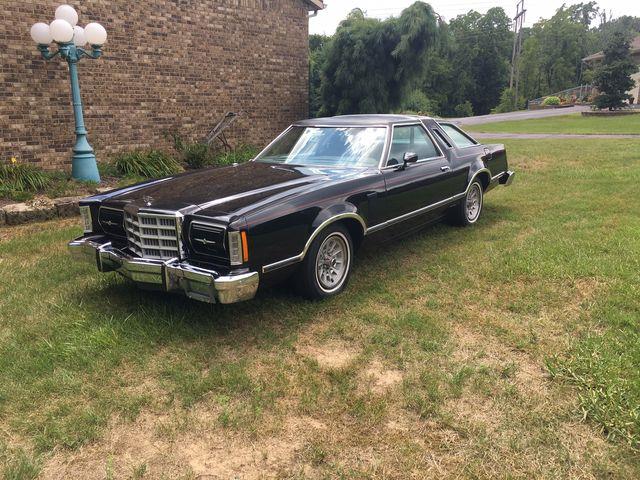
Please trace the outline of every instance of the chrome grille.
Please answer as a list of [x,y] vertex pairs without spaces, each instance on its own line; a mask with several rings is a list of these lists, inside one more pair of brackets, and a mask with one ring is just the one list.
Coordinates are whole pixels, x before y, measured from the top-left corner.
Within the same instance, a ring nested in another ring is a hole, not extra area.
[[133,214],[135,213],[125,212],[125,226],[130,249],[143,258],[155,259],[159,259],[163,260],[180,257],[180,251],[177,220],[175,216],[145,213]]

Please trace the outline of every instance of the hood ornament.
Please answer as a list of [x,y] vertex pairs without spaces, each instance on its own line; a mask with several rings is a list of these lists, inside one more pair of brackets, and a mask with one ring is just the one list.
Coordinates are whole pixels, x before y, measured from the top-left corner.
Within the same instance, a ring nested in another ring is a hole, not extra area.
[[146,195],[142,197],[142,199],[146,206],[149,207],[151,206],[154,199],[152,196],[150,196]]

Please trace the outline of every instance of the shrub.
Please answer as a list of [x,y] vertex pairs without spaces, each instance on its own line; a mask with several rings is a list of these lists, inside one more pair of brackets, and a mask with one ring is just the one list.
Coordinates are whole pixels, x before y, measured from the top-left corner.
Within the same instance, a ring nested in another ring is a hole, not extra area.
[[463,103],[457,105],[454,110],[457,117],[470,117],[474,114],[472,105],[468,100]]
[[122,175],[129,176],[135,176],[147,178],[155,178],[167,176],[180,172],[182,168],[179,162],[171,156],[163,152],[156,150],[139,151],[123,154],[118,156],[113,163],[117,172]]
[[502,91],[499,104],[495,108],[491,110],[491,113],[505,113],[523,109],[525,108],[525,101],[521,96],[518,100],[517,105],[514,105],[515,95],[515,90],[513,89],[507,88]]
[[32,165],[13,163],[0,165],[0,183],[5,190],[13,190],[19,192],[36,192],[47,187],[50,181],[50,176],[42,170]]
[[214,158],[213,163],[217,165],[230,165],[234,163],[242,163],[252,159],[259,153],[257,148],[249,145],[241,145],[231,151],[220,153]]
[[213,164],[213,159],[208,145],[204,143],[194,143],[183,145],[182,152],[182,156],[185,163],[189,168],[196,169]]
[[556,106],[561,104],[561,101],[559,97],[555,96],[549,96],[544,99],[542,103],[543,106]]
[[417,89],[408,93],[403,99],[401,103],[401,110],[404,112],[413,112],[425,115],[433,115],[438,111],[438,107],[437,103],[427,97],[427,95],[422,91]]

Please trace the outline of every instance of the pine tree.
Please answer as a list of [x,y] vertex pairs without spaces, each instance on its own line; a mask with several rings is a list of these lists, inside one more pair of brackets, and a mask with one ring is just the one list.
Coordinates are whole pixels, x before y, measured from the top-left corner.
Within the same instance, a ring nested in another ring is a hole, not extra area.
[[596,71],[594,77],[594,84],[601,93],[594,101],[596,107],[600,109],[608,108],[610,110],[621,108],[630,97],[626,92],[632,89],[634,85],[631,75],[635,72],[637,68],[631,59],[629,42],[622,33],[616,32],[612,36],[604,51],[604,59],[602,64]]

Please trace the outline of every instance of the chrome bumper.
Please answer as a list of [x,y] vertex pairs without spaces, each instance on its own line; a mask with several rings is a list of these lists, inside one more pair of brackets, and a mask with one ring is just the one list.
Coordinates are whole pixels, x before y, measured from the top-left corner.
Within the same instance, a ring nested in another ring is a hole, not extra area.
[[215,271],[201,268],[176,259],[166,261],[146,259],[131,256],[113,246],[105,236],[90,236],[76,239],[68,244],[69,251],[75,259],[88,262],[96,266],[100,272],[115,271],[139,284],[171,292],[184,293],[187,297],[204,302],[228,304],[251,299],[255,296],[259,282],[259,274],[255,272],[224,276]]
[[507,171],[503,173],[499,179],[499,183],[502,185],[506,186],[510,186],[512,183],[515,176],[515,172],[511,171]]

